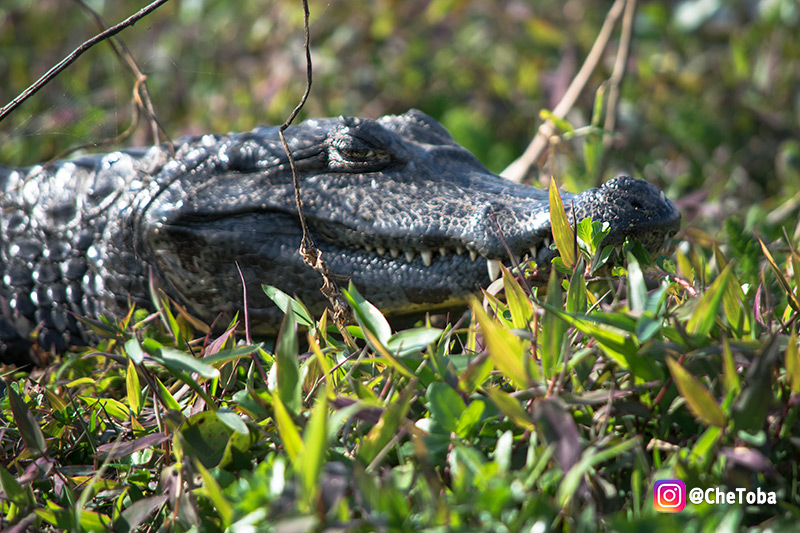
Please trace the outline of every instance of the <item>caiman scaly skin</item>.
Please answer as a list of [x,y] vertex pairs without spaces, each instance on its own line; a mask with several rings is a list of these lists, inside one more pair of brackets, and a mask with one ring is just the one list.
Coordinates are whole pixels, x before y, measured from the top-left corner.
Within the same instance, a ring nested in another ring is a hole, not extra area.
[[[47,168],[35,167],[19,170],[0,168],[0,361],[26,362],[34,333],[42,349],[61,351],[86,340],[84,329],[74,316],[123,315],[132,303],[150,307],[148,284],[151,273],[166,293],[203,321],[224,325],[242,306],[242,289],[236,261],[246,278],[251,326],[254,333],[269,334],[277,329],[283,314],[259,288],[265,282],[297,296],[318,314],[324,306],[319,276],[303,263],[297,254],[301,233],[295,206],[291,173],[275,127],[259,127],[251,132],[180,139],[174,155],[165,147],[138,148],[58,162]],[[457,144],[439,123],[416,109],[405,114],[372,119],[342,117],[310,120],[288,129],[286,135],[300,174],[304,211],[311,233],[334,274],[342,283],[351,278],[364,296],[389,316],[462,305],[482,286],[486,286],[499,261],[509,261],[499,232],[516,256],[533,256],[544,265],[557,253],[547,247],[551,234],[547,191],[510,182],[488,171],[472,154]],[[620,244],[629,236],[655,252],[680,228],[680,214],[657,188],[641,180],[623,176],[578,194],[561,193],[567,210],[611,225],[605,244]]]

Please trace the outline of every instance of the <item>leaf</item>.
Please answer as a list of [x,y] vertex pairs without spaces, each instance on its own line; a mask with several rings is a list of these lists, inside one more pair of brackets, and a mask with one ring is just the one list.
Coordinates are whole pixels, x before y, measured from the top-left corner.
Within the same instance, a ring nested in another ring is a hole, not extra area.
[[518,389],[526,389],[531,385],[527,373],[525,363],[526,355],[523,342],[510,331],[499,326],[485,312],[477,300],[473,300],[472,309],[473,315],[479,323],[491,358],[495,365],[512,383]]
[[135,366],[132,358],[128,360],[128,365],[126,371],[126,388],[128,403],[133,414],[138,416],[141,410],[143,400],[142,395],[142,390],[140,386],[138,373]]
[[[545,379],[551,379],[556,371],[564,348],[568,326],[556,313],[546,312],[542,320],[538,346],[542,369]],[[552,308],[562,309],[563,303],[561,277],[555,270],[551,270],[547,287],[546,302]]]
[[614,458],[624,453],[638,444],[639,440],[636,438],[632,438],[604,450],[598,452],[596,448],[588,448],[584,453],[580,461],[567,472],[558,488],[557,499],[560,506],[566,507],[571,500],[578,492],[582,481],[587,474],[596,466],[603,462]]
[[496,406],[504,415],[508,417],[511,422],[523,429],[528,430],[534,429],[533,420],[527,411],[520,405],[519,401],[507,393],[495,387],[487,387],[483,389]]
[[118,519],[114,522],[113,531],[120,533],[134,531],[159,507],[165,504],[169,498],[169,494],[162,494],[156,496],[146,497],[136,501],[123,511]]
[[279,394],[273,394],[272,397],[274,412],[274,416],[278,431],[280,437],[291,462],[298,471],[302,470],[302,465],[298,460],[304,448],[304,445],[297,428],[285,406],[281,400]]
[[474,399],[462,412],[457,423],[456,432],[461,438],[469,439],[474,429],[480,421],[486,407],[485,401],[478,399]]
[[205,363],[211,365],[218,363],[222,363],[247,357],[264,347],[264,343],[256,343],[256,344],[241,346],[230,349],[221,350],[211,355],[207,355],[201,358],[200,360]]
[[9,500],[21,508],[25,508],[33,503],[30,492],[22,487],[16,479],[2,466],[0,466],[0,489],[2,489],[3,498]]
[[567,312],[575,314],[584,314],[587,310],[587,289],[585,279],[583,259],[580,258],[569,284],[566,305]]
[[798,351],[798,339],[796,329],[793,327],[788,343],[785,358],[786,373],[793,393],[800,393],[800,355]]
[[219,377],[219,370],[210,365],[183,352],[173,348],[167,347],[162,347],[152,357],[160,362],[166,367],[174,371],[181,372],[194,372],[205,378],[213,379]]
[[643,273],[638,261],[633,254],[627,252],[627,265],[628,275],[627,279],[628,305],[631,311],[644,311],[647,298],[647,290]]
[[132,361],[137,364],[142,364],[144,359],[144,352],[141,346],[136,338],[132,338],[125,342],[124,347],[127,354]]
[[292,311],[293,307],[290,303],[288,312],[285,314],[276,345],[276,368],[277,382],[276,389],[283,404],[291,413],[298,413],[302,403],[302,382],[300,378],[300,372],[298,356],[298,344],[295,315]]
[[466,407],[465,403],[459,395],[453,388],[442,382],[434,382],[429,385],[426,394],[426,398],[428,401],[428,407],[431,412],[432,418],[438,422],[443,428],[449,432],[456,432],[458,427],[459,420]]
[[355,316],[359,324],[364,328],[368,329],[384,347],[391,336],[391,328],[388,322],[381,312],[372,304],[364,299],[357,290],[354,284],[351,281],[347,291],[342,291],[354,311]]
[[373,426],[367,435],[361,442],[357,452],[358,457],[366,464],[370,464],[395,435],[409,408],[414,395],[415,386],[412,382],[395,398],[385,408],[377,424]]
[[757,234],[757,238],[761,246],[762,251],[775,275],[781,287],[786,294],[787,301],[793,310],[800,313],[800,303],[791,288],[788,282],[767,247]]
[[512,326],[516,329],[527,329],[533,316],[533,307],[531,302],[518,282],[503,265],[502,270],[503,283],[508,307],[511,317]]
[[551,177],[549,193],[550,216],[552,232],[554,241],[565,266],[571,269],[575,262],[574,246],[575,236],[568,219],[554,178]]
[[574,127],[570,123],[564,119],[557,116],[550,111],[546,109],[541,109],[539,115],[542,120],[548,120],[552,122],[560,131],[570,133],[574,131]]
[[303,437],[304,447],[300,457],[301,468],[300,473],[306,496],[306,500],[310,510],[313,505],[321,488],[318,482],[320,473],[326,458],[328,449],[328,403],[325,391],[321,391],[317,396],[317,400],[312,412],[310,420],[305,429]]
[[667,357],[666,361],[671,375],[681,395],[694,415],[704,424],[720,427],[724,427],[727,423],[726,417],[716,401],[707,388],[695,378],[671,357]]
[[385,347],[397,357],[404,357],[425,350],[429,345],[438,341],[442,334],[443,330],[434,328],[413,328],[396,333],[389,338]]
[[261,288],[267,296],[286,314],[292,309],[296,321],[302,325],[308,327],[309,329],[314,327],[314,322],[307,310],[299,301],[293,298],[279,289],[275,287],[264,284]]
[[211,474],[201,461],[195,459],[194,464],[203,481],[202,489],[213,504],[215,509],[219,514],[223,521],[223,525],[230,525],[234,517],[234,511],[233,507],[225,497],[223,493],[222,489],[216,479]]
[[702,337],[708,336],[715,322],[719,308],[723,298],[731,271],[732,265],[729,264],[701,297],[688,321],[686,329],[688,333]]
[[39,455],[46,453],[47,449],[44,435],[35,418],[25,402],[16,391],[14,384],[7,387],[8,398],[12,414],[16,423],[20,435],[26,447],[34,454]]

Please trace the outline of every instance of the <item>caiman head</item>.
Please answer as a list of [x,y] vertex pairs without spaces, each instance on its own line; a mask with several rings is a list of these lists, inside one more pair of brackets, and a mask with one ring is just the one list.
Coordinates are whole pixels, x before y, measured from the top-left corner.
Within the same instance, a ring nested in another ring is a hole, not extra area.
[[[499,273],[499,263],[511,264],[502,239],[518,258],[532,257],[543,267],[557,252],[550,249],[551,235],[548,196],[545,190],[510,182],[492,173],[469,152],[457,144],[437,121],[417,110],[376,120],[350,117],[310,120],[285,131],[298,168],[303,209],[309,232],[342,285],[351,278],[362,294],[389,316],[459,306]],[[158,178],[159,190],[144,201],[136,224],[138,253],[150,259],[167,291],[199,317],[212,322],[221,310],[229,315],[242,307],[242,287],[237,262],[248,284],[248,306],[254,331],[274,332],[282,315],[261,291],[260,284],[270,284],[296,296],[318,313],[323,303],[320,278],[297,255],[302,232],[295,205],[292,177],[276,128],[260,128],[245,134],[197,138],[175,158],[184,162],[165,166]],[[680,214],[657,188],[641,180],[623,176],[578,194],[561,193],[565,207],[580,219],[588,217],[611,225],[606,244],[620,244],[628,237],[639,241],[655,253],[680,227]]]

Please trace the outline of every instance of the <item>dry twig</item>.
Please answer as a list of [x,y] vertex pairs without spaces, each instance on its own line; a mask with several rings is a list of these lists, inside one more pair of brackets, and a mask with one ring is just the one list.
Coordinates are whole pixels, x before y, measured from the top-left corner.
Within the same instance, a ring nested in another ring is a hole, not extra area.
[[[597,38],[584,63],[563,96],[561,100],[552,112],[555,117],[564,118],[574,105],[578,97],[585,87],[591,74],[597,66],[626,4],[626,0],[616,0],[609,11]],[[538,164],[540,158],[555,130],[554,124],[548,120],[540,126],[536,135],[523,154],[503,171],[501,175],[515,182],[531,181],[534,177],[534,170]]]
[[170,0],[155,0],[130,17],[86,41],[56,65],[9,103],[0,109],[0,122],[18,106],[41,89],[62,71],[95,45],[118,33],[124,29],[135,24],[139,20]]

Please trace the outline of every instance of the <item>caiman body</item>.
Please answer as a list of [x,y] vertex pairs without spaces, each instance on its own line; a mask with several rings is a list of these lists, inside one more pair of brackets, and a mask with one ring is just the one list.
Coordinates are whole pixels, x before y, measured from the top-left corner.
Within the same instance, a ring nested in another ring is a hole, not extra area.
[[[259,288],[265,282],[299,298],[317,313],[324,306],[318,275],[303,263],[297,252],[301,237],[290,169],[276,129],[263,127],[246,133],[180,139],[174,154],[163,145],[60,161],[47,168],[0,169],[0,361],[27,361],[33,331],[41,348],[59,351],[85,340],[84,330],[74,316],[123,315],[132,303],[149,308],[149,281],[151,275],[167,294],[199,319],[224,326],[243,305],[238,263],[248,286],[248,308],[253,332],[266,334],[276,331],[283,314]],[[546,246],[551,236],[547,191],[507,181],[487,170],[472,154],[455,143],[440,123],[415,110],[374,120],[347,117],[311,120],[289,128],[286,135],[300,174],[303,209],[311,233],[335,276],[343,282],[351,278],[364,296],[389,316],[462,305],[497,272],[498,261],[509,262],[502,238],[517,256],[530,256],[545,264],[557,253]],[[680,214],[659,190],[644,181],[623,177],[578,194],[562,193],[566,208],[580,218],[609,222],[611,230],[605,244],[620,244],[629,236],[655,252],[679,228]]]

